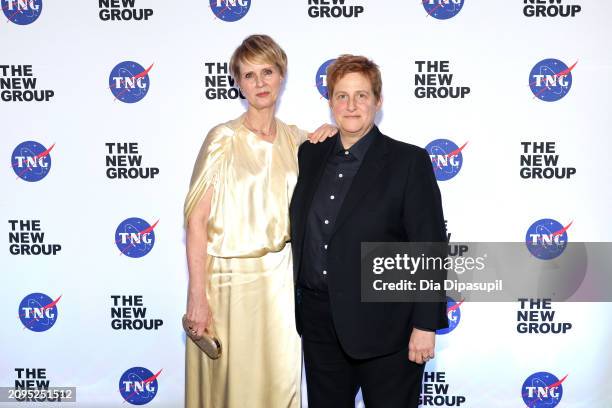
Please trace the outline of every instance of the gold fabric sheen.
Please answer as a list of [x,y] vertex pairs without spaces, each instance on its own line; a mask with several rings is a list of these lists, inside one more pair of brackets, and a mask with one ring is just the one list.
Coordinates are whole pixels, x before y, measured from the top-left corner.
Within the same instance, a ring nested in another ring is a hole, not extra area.
[[211,360],[188,338],[186,345],[186,406],[190,408],[258,408],[296,408],[300,407],[301,359],[300,339],[295,330],[293,290],[288,208],[297,178],[297,150],[307,134],[276,119],[277,135],[272,144],[246,129],[243,115],[237,119],[217,126],[209,132],[197,157],[184,210],[186,220],[209,187],[213,187],[210,216],[208,220],[207,264],[210,278],[207,290],[209,304],[213,314],[213,330],[222,343],[223,351],[219,360]]

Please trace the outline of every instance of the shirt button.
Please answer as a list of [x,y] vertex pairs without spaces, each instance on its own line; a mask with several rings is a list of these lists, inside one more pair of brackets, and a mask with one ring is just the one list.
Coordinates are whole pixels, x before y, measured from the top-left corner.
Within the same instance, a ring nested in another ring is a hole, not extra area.
[[347,150],[343,153],[346,155],[350,154],[349,153],[349,151]]
[[327,271],[325,270],[323,270],[322,273],[323,275],[327,275]]
[[326,224],[329,224],[329,220],[325,219],[327,220],[324,220],[325,225]]
[[328,246],[327,244],[324,244],[324,249],[327,250]]
[[340,178],[344,177],[343,176],[343,174],[341,173],[337,176]]
[[333,196],[332,194],[330,197],[331,200],[334,200],[335,198],[334,194]]

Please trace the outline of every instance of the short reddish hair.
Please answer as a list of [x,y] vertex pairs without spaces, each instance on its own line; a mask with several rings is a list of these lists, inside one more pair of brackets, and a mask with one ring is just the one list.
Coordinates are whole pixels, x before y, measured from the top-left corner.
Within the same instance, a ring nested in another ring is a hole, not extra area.
[[361,73],[370,81],[374,95],[377,101],[380,101],[382,93],[382,80],[380,71],[378,65],[364,56],[359,56],[347,54],[343,54],[336,59],[333,63],[328,66],[327,71],[327,82],[328,96],[331,100],[336,83],[347,74],[352,73]]

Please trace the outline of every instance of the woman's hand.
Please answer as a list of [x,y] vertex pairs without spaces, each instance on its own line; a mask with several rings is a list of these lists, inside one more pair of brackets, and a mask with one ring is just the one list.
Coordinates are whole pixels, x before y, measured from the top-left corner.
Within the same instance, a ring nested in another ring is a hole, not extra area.
[[212,313],[209,307],[208,300],[204,291],[204,290],[194,292],[190,291],[187,306],[187,317],[188,325],[191,329],[191,333],[197,337],[201,336],[205,332],[209,333],[209,327],[212,321]]
[[423,364],[435,357],[435,332],[421,330],[417,328],[413,328],[410,338],[408,348],[408,358],[409,360],[418,364]]
[[312,133],[308,133],[308,140],[312,143],[316,143],[321,142],[334,135],[338,132],[338,128],[336,126],[329,124],[324,124],[321,126]]

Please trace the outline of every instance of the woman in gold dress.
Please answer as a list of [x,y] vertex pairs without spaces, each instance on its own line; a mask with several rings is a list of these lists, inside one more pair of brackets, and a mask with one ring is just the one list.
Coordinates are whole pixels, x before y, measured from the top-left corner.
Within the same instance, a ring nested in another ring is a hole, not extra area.
[[[188,337],[186,347],[186,406],[212,408],[255,407],[268,408],[298,408],[300,403],[301,349],[294,322],[293,288],[288,209],[297,176],[297,149],[306,139],[306,133],[275,118],[276,103],[286,71],[287,59],[283,50],[267,35],[254,35],[247,38],[235,51],[230,62],[230,69],[248,103],[248,110],[237,119],[216,126],[208,133],[197,158],[184,208],[189,279],[187,318],[194,334],[199,336],[205,331],[218,337],[224,346],[220,359],[210,360]],[[322,140],[336,132],[335,126],[323,125],[310,137],[311,141]]]

